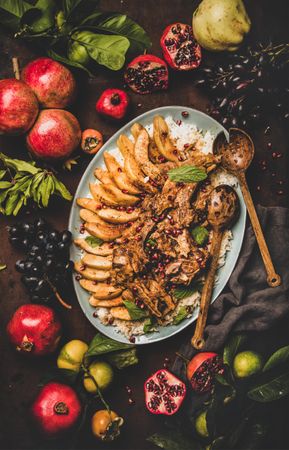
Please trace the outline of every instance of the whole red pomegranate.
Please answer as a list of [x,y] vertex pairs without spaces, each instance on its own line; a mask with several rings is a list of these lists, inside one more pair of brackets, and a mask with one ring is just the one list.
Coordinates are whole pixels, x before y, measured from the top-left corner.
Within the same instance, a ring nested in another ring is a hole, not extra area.
[[73,389],[69,386],[55,382],[50,382],[43,387],[32,405],[32,415],[42,433],[51,438],[59,436],[59,435],[68,431],[75,425],[81,414],[81,404],[78,397]]
[[202,352],[195,355],[187,365],[187,377],[191,384],[193,390],[199,393],[203,393],[209,391],[212,387],[214,379],[214,374],[224,374],[224,368],[222,359],[217,353],[209,352]]
[[122,90],[118,89],[106,89],[101,95],[96,104],[96,108],[97,112],[101,114],[118,120],[123,119],[126,114],[128,108],[129,102],[129,98],[126,92]]
[[30,86],[36,95],[41,106],[47,108],[64,108],[71,104],[75,97],[76,93],[76,82],[71,72],[64,66],[58,62],[46,57],[41,57],[29,63],[23,70],[21,74],[21,79]]
[[75,116],[68,111],[57,109],[49,109],[41,111],[33,127],[26,136],[26,141],[29,151],[36,157],[41,159],[54,160],[61,159],[69,156],[73,152],[80,142],[81,136],[81,131],[79,123]]
[[144,385],[145,397],[146,406],[151,413],[156,414],[174,415],[180,407],[186,395],[186,385],[174,375],[167,370],[161,369],[147,379]]
[[36,119],[39,108],[37,99],[32,90],[24,83],[16,79],[4,79],[0,81],[0,134],[17,135],[27,132],[32,126]]
[[181,23],[175,23],[167,26],[162,35],[160,42],[165,60],[173,69],[185,71],[194,69],[200,65],[201,59],[201,48],[194,38],[191,26]]
[[52,309],[42,305],[30,304],[26,304],[19,307],[15,312],[7,326],[7,331],[9,339],[18,351],[29,354],[33,356],[42,356],[54,352],[61,337],[61,325],[56,315]]
[[164,90],[168,88],[168,71],[167,64],[162,59],[150,54],[141,55],[132,60],[128,65],[125,72],[125,81],[132,90],[140,94],[146,94],[160,90]]

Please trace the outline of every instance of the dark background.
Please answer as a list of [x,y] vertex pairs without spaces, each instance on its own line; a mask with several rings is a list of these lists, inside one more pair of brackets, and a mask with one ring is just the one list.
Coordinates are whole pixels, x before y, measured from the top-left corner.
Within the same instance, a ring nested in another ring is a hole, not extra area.
[[[73,436],[64,442],[44,442],[34,429],[29,418],[28,410],[39,389],[38,384],[47,370],[53,366],[54,358],[34,361],[28,360],[15,353],[9,345],[5,332],[5,326],[16,308],[29,300],[13,264],[21,256],[9,245],[6,226],[16,220],[0,217],[1,241],[0,261],[9,267],[0,274],[1,329],[0,346],[1,363],[0,384],[0,449],[51,449],[70,448],[85,449],[106,447],[93,439],[88,422],[77,438]],[[107,397],[113,408],[126,419],[121,439],[105,448],[140,450],[155,448],[145,440],[147,436],[163,427],[163,419],[146,413],[143,401],[143,382],[146,377],[161,366],[166,356],[173,360],[175,352],[183,341],[193,334],[193,329],[189,329],[161,343],[142,347],[140,351],[141,364],[116,375],[116,382]],[[247,176],[254,201],[263,205],[288,205],[288,129],[273,117],[268,117],[268,125],[272,128],[268,135],[264,133],[265,125],[259,127],[251,133],[255,143],[256,156]],[[153,44],[152,52],[160,56],[159,38],[163,29],[172,22],[179,21],[190,23],[193,10],[197,3],[190,0],[123,0],[108,0],[100,3],[103,9],[126,13],[139,22],[151,36]],[[131,94],[132,108],[127,120],[153,108],[166,105],[183,105],[205,111],[209,100],[202,91],[193,87],[194,73],[171,75],[171,82],[169,91],[146,96]],[[102,91],[108,87],[123,87],[122,73],[107,73],[100,70],[97,78],[89,80],[81,75],[78,80],[79,99],[73,110],[79,119],[82,127],[101,129],[106,140],[118,129],[118,125],[112,124],[100,118],[95,112],[95,102]],[[289,6],[287,0],[256,0],[245,2],[252,21],[252,31],[248,40],[254,42],[272,37],[276,43],[288,41]],[[289,449],[288,415],[289,401],[285,399],[265,408],[265,412],[271,424],[269,434],[263,446],[268,449]],[[65,329],[65,341],[76,338],[89,342],[96,331],[85,318],[73,293],[67,293],[67,298],[73,305],[72,311],[59,310]],[[0,30],[0,78],[12,77],[11,56],[18,56],[22,67],[37,54],[26,45],[7,37],[7,32]],[[288,344],[288,321],[286,317],[276,328],[252,337],[251,344],[266,355],[282,344]],[[59,231],[67,226],[70,204],[54,200],[43,214]],[[0,150],[11,155],[26,158],[27,154],[23,142],[15,138],[0,138]],[[72,172],[59,175],[71,192],[75,191],[88,160],[83,159]],[[129,406],[125,385],[132,386],[135,405]],[[204,52],[204,59],[222,61],[222,54],[211,55]],[[29,211],[28,215],[23,215],[20,219],[36,217],[40,213]],[[261,160],[267,160],[268,169],[262,172],[260,165]],[[274,151],[282,153],[282,158],[275,160],[271,157]],[[283,195],[276,194],[281,188]],[[272,149],[267,147],[271,141]]]

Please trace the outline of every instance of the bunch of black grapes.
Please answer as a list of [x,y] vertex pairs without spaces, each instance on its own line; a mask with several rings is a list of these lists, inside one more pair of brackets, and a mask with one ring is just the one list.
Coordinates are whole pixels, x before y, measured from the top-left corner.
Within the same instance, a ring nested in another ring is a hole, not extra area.
[[51,227],[43,218],[37,218],[34,223],[22,222],[9,227],[9,240],[11,244],[25,253],[26,259],[16,261],[16,270],[22,274],[21,280],[26,287],[30,295],[32,302],[48,304],[57,298],[60,302],[67,306],[58,292],[64,292],[71,284],[71,278],[73,266],[73,262],[69,260],[69,249],[72,239],[70,231],[66,230],[59,232]]

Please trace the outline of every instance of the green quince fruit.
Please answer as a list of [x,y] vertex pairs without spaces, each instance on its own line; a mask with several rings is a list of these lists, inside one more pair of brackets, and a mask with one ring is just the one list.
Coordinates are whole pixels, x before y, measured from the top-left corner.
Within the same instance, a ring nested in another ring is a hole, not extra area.
[[250,29],[251,23],[242,0],[203,0],[199,6],[194,12],[192,24],[194,36],[200,45],[207,50],[216,51],[233,51],[237,49]]

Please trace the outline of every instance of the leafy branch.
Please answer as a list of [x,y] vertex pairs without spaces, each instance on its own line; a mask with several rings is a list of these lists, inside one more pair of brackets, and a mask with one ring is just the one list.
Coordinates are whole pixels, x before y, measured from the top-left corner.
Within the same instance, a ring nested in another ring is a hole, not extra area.
[[51,196],[55,195],[59,196],[68,201],[72,200],[72,196],[63,183],[58,180],[52,172],[35,166],[35,162],[28,162],[21,160],[9,158],[4,154],[0,152],[0,213],[7,216],[12,215],[16,216],[22,207],[27,205],[29,200],[33,201],[39,208],[43,207],[47,207]]

